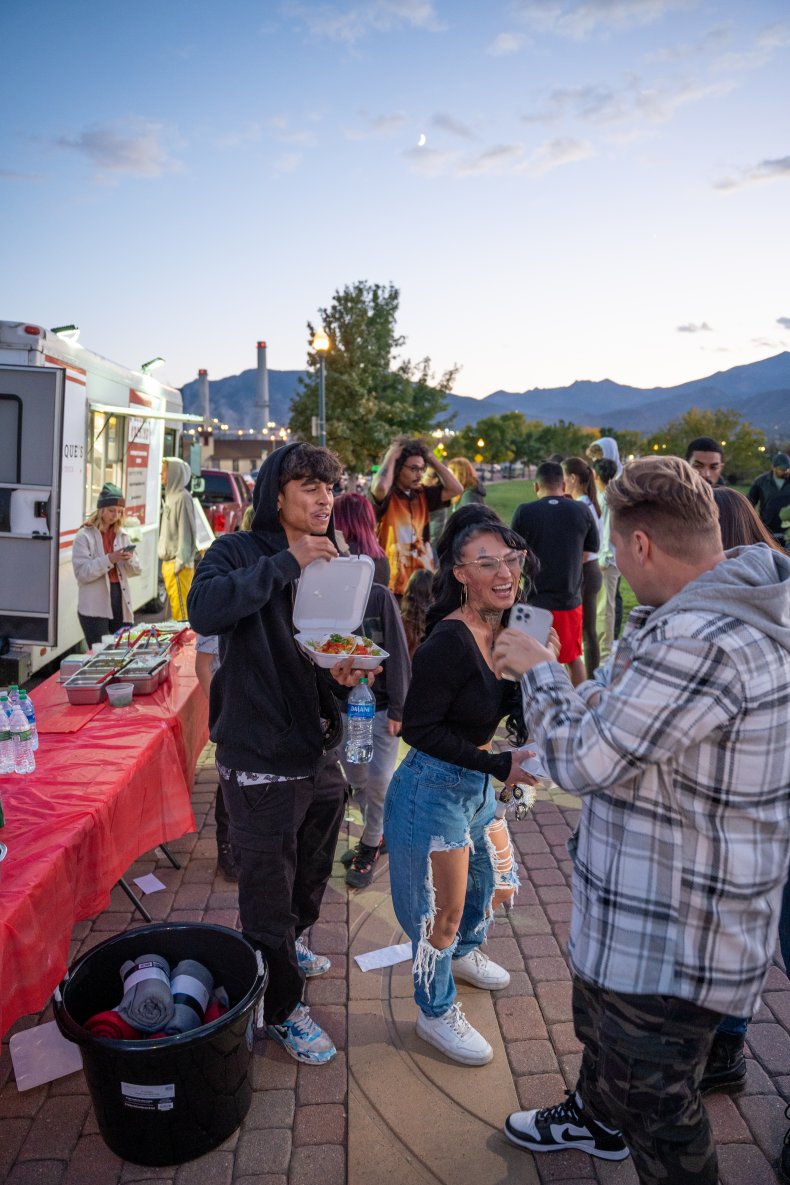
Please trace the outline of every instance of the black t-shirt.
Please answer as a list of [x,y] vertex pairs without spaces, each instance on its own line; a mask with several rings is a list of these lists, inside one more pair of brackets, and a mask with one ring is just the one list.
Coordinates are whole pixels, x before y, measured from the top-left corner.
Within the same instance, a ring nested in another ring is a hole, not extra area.
[[514,514],[512,526],[524,539],[528,547],[540,560],[540,570],[536,583],[536,592],[530,599],[532,604],[550,610],[569,610],[577,607],[581,602],[583,552],[597,552],[599,548],[598,530],[587,506],[562,495],[542,497],[532,503],[521,504]]

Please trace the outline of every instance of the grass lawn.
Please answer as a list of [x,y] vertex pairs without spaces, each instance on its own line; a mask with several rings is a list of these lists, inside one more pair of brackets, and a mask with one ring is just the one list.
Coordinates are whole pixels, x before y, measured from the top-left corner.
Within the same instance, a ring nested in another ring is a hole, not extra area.
[[[510,523],[515,510],[520,503],[535,501],[534,483],[530,480],[519,479],[488,484],[486,504],[496,511],[505,522]],[[637,602],[632,590],[625,580],[621,579],[621,592],[624,606],[623,617],[624,623]]]

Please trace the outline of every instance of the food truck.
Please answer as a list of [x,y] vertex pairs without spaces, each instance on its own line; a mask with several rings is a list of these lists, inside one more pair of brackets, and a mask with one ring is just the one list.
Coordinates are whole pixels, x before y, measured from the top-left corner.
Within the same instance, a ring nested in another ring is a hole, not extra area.
[[95,505],[102,485],[111,480],[126,493],[127,531],[136,544],[142,573],[130,580],[135,611],[157,600],[159,573],[157,551],[161,506],[160,470],[163,456],[182,456],[181,437],[184,422],[202,422],[200,417],[183,414],[181,391],[158,382],[146,369],[132,371],[80,346],[73,325],[50,331],[35,323],[0,321],[0,683],[25,682],[35,671],[71,649],[83,638],[77,614],[78,588],[71,564],[73,540]]

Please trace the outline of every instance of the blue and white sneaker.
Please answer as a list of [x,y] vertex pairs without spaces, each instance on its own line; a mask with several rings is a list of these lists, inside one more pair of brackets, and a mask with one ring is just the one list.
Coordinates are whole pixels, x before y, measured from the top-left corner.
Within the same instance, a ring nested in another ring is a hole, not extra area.
[[327,1063],[336,1056],[336,1048],[330,1037],[313,1021],[306,1006],[300,1003],[282,1024],[268,1026],[269,1035],[281,1045],[297,1061],[315,1065]]
[[319,976],[327,972],[331,966],[331,961],[325,956],[317,955],[309,949],[301,939],[296,939],[295,947],[299,967],[307,978]]

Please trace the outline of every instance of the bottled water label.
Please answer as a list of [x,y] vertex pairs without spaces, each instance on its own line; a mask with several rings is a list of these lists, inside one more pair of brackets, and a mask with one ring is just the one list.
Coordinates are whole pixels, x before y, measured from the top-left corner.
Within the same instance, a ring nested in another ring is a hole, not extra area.
[[348,702],[348,716],[349,722],[356,720],[372,721],[375,716],[375,702],[368,703],[364,702]]

